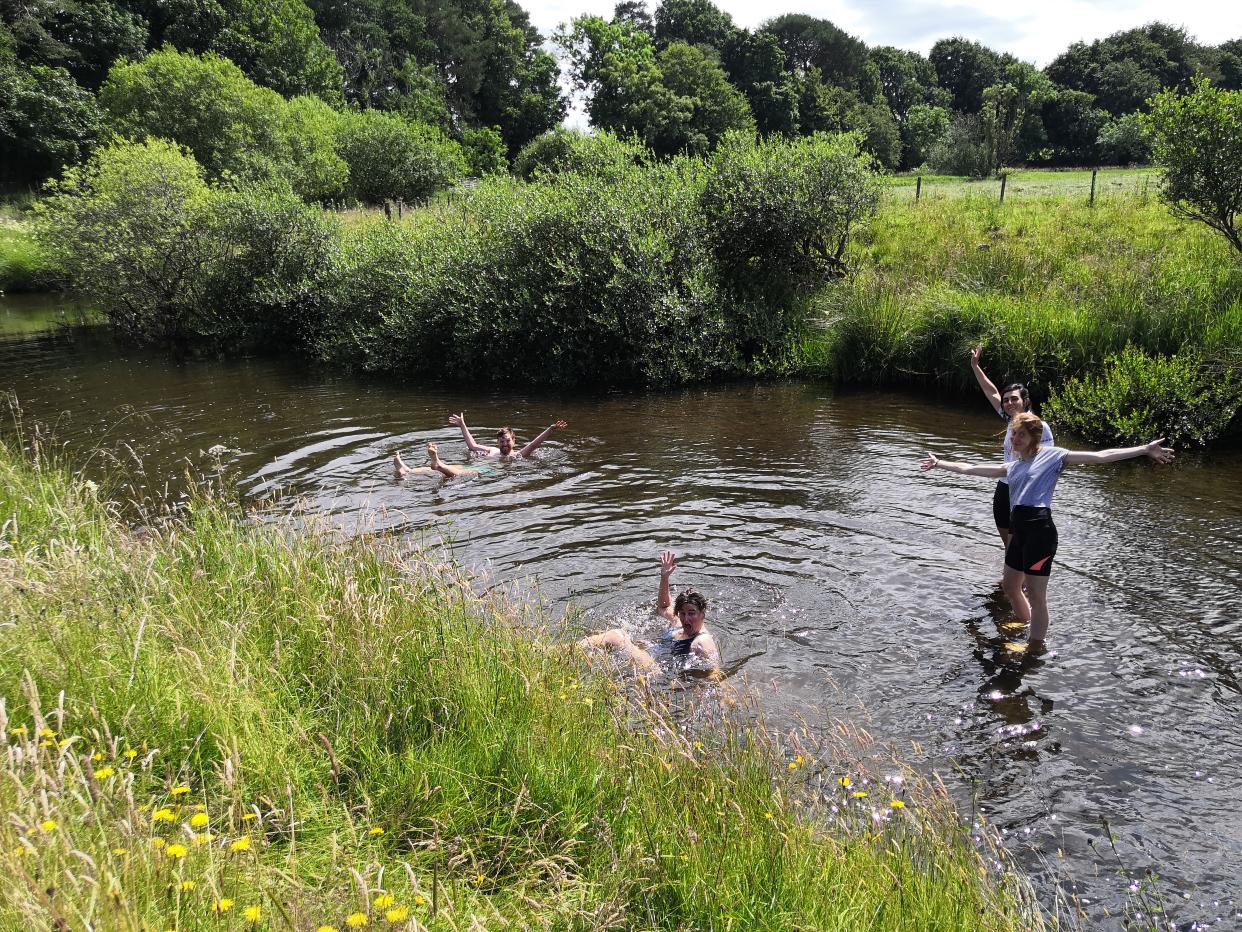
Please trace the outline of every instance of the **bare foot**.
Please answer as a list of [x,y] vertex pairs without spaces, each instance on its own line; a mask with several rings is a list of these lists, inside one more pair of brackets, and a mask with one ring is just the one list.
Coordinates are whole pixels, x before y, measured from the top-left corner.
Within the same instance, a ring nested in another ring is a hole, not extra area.
[[409,467],[405,465],[399,452],[394,454],[393,464],[394,474],[396,479],[403,479],[412,471]]
[[430,442],[427,446],[428,458],[433,469],[439,466],[438,445],[434,442]]

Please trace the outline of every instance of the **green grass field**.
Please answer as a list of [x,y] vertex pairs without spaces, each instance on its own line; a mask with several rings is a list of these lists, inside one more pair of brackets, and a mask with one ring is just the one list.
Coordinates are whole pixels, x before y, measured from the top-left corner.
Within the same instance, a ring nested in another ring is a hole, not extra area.
[[[1013,170],[1006,183],[1005,199],[1056,198],[1089,201],[1091,185],[1091,169],[1059,170]],[[1096,199],[1100,200],[1121,196],[1155,197],[1160,172],[1153,168],[1110,168],[1099,170],[1096,180]],[[960,198],[999,199],[1001,184],[1000,179],[973,179],[962,176],[924,174],[922,178],[921,199]],[[889,198],[896,200],[913,200],[918,174],[903,174],[885,177]]]
[[940,787],[912,778],[901,787],[872,778],[848,751],[852,742],[769,736],[740,691],[681,695],[685,726],[668,720],[668,689],[592,671],[536,607],[475,593],[470,581],[428,553],[403,554],[394,540],[348,539],[312,524],[262,523],[200,496],[175,517],[148,516],[143,534],[132,533],[95,485],[0,447],[0,721],[8,751],[0,761],[0,927],[8,929],[464,929],[495,928],[607,929],[1028,930],[1044,926],[1021,879],[988,867],[998,851],[978,852]]

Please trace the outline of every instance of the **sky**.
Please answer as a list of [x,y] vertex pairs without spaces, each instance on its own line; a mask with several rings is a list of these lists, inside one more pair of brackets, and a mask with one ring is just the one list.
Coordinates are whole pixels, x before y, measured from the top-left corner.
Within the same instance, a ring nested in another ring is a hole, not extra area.
[[[1156,20],[1182,26],[1202,44],[1213,45],[1242,36],[1242,0],[1182,0],[1178,3],[1149,0],[1041,0],[1028,4],[1001,4],[979,0],[889,0],[880,3],[861,0],[715,0],[717,6],[730,14],[737,25],[750,29],[779,14],[794,12],[825,18],[871,46],[890,45],[927,54],[935,40],[960,35],[1043,67],[1075,41],[1091,41]],[[610,17],[616,0],[519,0],[542,35],[549,36],[559,24],[586,13]],[[659,0],[647,0],[648,11],[654,11]]]

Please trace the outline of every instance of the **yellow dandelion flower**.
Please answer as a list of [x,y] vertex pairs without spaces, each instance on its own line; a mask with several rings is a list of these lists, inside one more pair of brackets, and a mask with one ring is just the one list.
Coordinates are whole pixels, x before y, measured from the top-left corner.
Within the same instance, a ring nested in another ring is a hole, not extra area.
[[231,910],[234,905],[234,901],[229,898],[221,898],[214,903],[212,908],[215,913],[223,913]]
[[323,925],[317,928],[316,932],[339,932],[338,928],[332,926]]
[[558,698],[563,701],[567,699],[569,694],[562,692],[558,694]]
[[847,789],[853,785],[851,779],[848,776],[839,778],[838,782],[840,786]]
[[409,907],[402,905],[387,910],[385,913],[386,920],[391,923],[397,923],[405,921],[409,915]]
[[106,766],[94,771],[94,775],[96,779],[103,780],[112,777],[115,773],[114,767]]
[[165,846],[166,842],[163,838],[156,837],[151,839],[151,844],[153,848],[157,849],[161,849]]
[[49,833],[53,831],[58,827],[58,823],[55,820],[49,819],[41,822],[40,827],[44,833]]
[[189,824],[192,828],[201,829],[209,824],[209,817],[205,812],[195,813],[189,820]]
[[420,907],[425,905],[427,901],[422,895],[414,895],[414,901],[415,905]]
[[795,761],[792,761],[787,765],[789,770],[796,770],[799,764]]
[[128,759],[132,759],[136,757],[138,753],[136,750],[131,748],[132,749],[128,749],[124,752],[124,756]]
[[171,822],[175,821],[175,814],[170,808],[162,808],[155,811],[152,815],[153,822]]
[[346,919],[346,925],[352,928],[357,928],[366,926],[369,920],[366,914],[360,912],[356,912],[349,915]]
[[589,707],[593,705],[593,699],[590,697],[584,697],[582,702]]
[[206,811],[206,805],[199,803],[198,804],[194,804],[191,808],[195,811],[201,812]]
[[70,739],[61,739],[56,743],[58,748],[62,749],[68,745]]
[[852,795],[853,798],[858,799],[865,799],[869,794],[865,791],[855,791]]
[[891,800],[890,803],[890,807],[896,809],[901,809],[905,807],[905,803],[900,800]]
[[165,849],[165,853],[169,856],[175,859],[183,858],[188,852],[188,848],[184,845],[179,843],[175,843],[168,845]]
[[252,812],[248,812],[241,815],[241,821],[249,821],[253,820],[257,818],[256,814]]
[[800,767],[805,762],[803,756],[800,754],[795,757],[795,761]]
[[700,750],[704,747],[701,741],[696,740],[693,743],[694,748]]
[[213,833],[207,832],[203,832],[201,833],[196,833],[193,838],[193,843],[196,847],[211,843],[216,837]]
[[119,847],[115,847],[111,849],[111,853],[115,856],[123,856],[129,853],[127,848]]
[[251,923],[258,923],[262,917],[261,907],[256,905],[245,908],[243,915],[246,922]]
[[395,897],[390,894],[381,894],[374,899],[373,904],[376,908],[384,909],[395,904]]
[[31,848],[24,844],[19,844],[14,850],[14,854],[18,857],[27,856],[35,854],[35,851]]
[[766,813],[765,811],[765,819],[770,820],[774,819],[773,818],[773,814],[771,811],[767,811]]
[[18,726],[10,730],[10,735],[14,737],[25,737],[28,733],[28,727],[24,726]]
[[191,788],[187,785],[179,785],[174,787],[170,791],[170,795],[175,796],[180,796],[185,795],[191,792]]
[[41,748],[48,748],[52,747],[54,742],[48,738],[44,740],[40,741],[38,746]]
[[572,682],[570,687],[571,689],[576,690],[580,688],[580,684],[576,682]]
[[373,836],[379,836],[385,834],[385,829],[376,825],[369,830],[368,835]]
[[482,885],[485,880],[485,876],[481,874],[477,874],[472,882],[476,887]]
[[242,836],[231,843],[230,848],[232,852],[243,852],[251,849],[251,840],[249,836]]
[[193,891],[197,885],[195,880],[190,879],[186,879],[179,884],[179,888],[181,891],[188,892]]
[[42,738],[55,738],[57,734],[54,730],[45,727],[39,730],[38,735]]
[[91,755],[90,760],[93,762],[101,762],[104,758],[104,754],[98,751]]

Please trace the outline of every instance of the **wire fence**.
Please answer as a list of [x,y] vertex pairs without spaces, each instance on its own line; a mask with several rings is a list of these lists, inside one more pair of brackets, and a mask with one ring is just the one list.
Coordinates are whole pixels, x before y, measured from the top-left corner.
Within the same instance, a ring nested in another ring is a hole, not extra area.
[[1137,198],[1144,202],[1156,193],[1159,172],[1154,169],[1113,169],[1109,170],[1051,171],[1022,171],[1007,173],[1000,178],[974,179],[932,175],[899,176],[889,179],[885,197],[896,202],[916,202],[927,199],[962,198],[986,198],[1002,203],[1010,199],[1053,198],[1080,201],[1091,204],[1102,199]]

